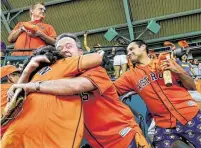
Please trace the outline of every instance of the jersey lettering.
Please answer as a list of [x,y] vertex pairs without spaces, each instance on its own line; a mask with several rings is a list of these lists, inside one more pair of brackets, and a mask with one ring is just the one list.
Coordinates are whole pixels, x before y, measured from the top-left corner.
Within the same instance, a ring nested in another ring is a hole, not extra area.
[[38,74],[43,75],[52,69],[50,68],[52,67],[46,66],[48,67],[45,67],[38,71]]
[[142,91],[142,89],[148,85],[149,83],[150,85],[150,81],[155,81],[159,79],[163,79],[163,73],[156,73],[152,72],[148,75],[150,76],[150,80],[146,74],[142,79],[141,79],[137,82],[139,83],[136,83],[137,88],[141,91]]
[[152,80],[153,81],[157,80],[156,74],[155,73],[151,73],[150,75]]

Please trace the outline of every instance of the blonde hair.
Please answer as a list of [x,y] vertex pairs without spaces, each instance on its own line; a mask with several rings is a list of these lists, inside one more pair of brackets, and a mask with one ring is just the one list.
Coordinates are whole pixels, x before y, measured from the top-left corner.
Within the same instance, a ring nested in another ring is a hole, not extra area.
[[32,4],[29,10],[30,18],[31,16],[31,11],[35,9],[36,5],[40,4],[41,5],[45,6],[44,3],[45,2],[36,2],[38,3],[34,3],[33,6]]

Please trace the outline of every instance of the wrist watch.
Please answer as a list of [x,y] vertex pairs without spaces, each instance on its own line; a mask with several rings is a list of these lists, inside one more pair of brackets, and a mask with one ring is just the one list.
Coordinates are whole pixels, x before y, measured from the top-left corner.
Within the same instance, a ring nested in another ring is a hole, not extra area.
[[39,81],[37,82],[36,83],[36,92],[40,92],[40,85],[42,82],[43,81]]

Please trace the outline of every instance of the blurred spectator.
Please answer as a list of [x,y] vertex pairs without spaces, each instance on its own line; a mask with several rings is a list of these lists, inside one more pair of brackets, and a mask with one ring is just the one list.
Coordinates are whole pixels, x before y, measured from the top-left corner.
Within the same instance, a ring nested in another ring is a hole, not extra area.
[[120,70],[122,70],[122,74],[121,72],[122,75],[125,71],[126,73],[127,68],[127,64],[128,62],[126,53],[126,49],[123,47],[116,47],[118,48],[113,48],[112,51],[113,56],[114,54],[114,59],[113,63],[115,72],[115,78],[119,78],[120,76]]
[[6,65],[11,65],[11,62],[9,61],[7,61]]
[[[101,46],[99,43],[94,45],[93,47],[97,47],[95,48],[91,48],[88,46],[87,37],[88,33],[89,32],[85,31],[84,36],[84,48],[90,53],[98,52],[99,51],[103,49],[100,48]],[[103,59],[103,61],[101,65],[103,67],[108,71],[110,71],[112,69],[112,65],[109,58],[108,57],[106,53],[105,52]]]
[[185,54],[181,57],[181,61],[177,59],[176,61],[189,75],[194,76],[195,76],[195,72],[194,72],[191,64],[187,62],[187,55]]
[[[89,52],[96,52],[100,50],[101,50],[101,48],[97,48],[91,49],[88,45],[87,39],[88,33],[88,31],[85,31],[84,36],[84,48]],[[102,46],[98,43],[93,46],[95,47],[100,47]]]
[[[18,80],[20,76],[20,72],[15,66],[11,65],[6,65],[8,66],[4,66],[0,68],[1,74],[1,116],[7,103],[7,92],[10,87],[14,84],[17,83]],[[1,136],[3,135],[7,128],[8,128],[9,124],[3,127],[1,127]]]
[[192,67],[193,61],[194,63],[193,59],[187,59],[187,63],[191,64]]
[[201,93],[200,93],[197,91],[188,91],[189,93],[192,97],[198,104],[200,109],[201,109]]
[[6,51],[6,47],[5,43],[1,41],[1,49],[0,49],[1,51],[0,55],[1,53],[1,57],[5,55]]
[[23,66],[25,66],[23,64],[19,64],[19,65],[18,69],[21,70],[23,70]]
[[196,79],[195,82],[197,91],[201,94],[201,79]]
[[192,67],[194,71],[196,76],[200,77],[201,75],[201,69],[199,67],[199,63],[197,59],[194,59],[193,62]]
[[163,47],[168,47],[168,46],[172,49],[170,50],[175,50],[176,48],[175,44],[173,44],[173,43],[169,41],[165,41],[163,45],[165,46]]
[[98,43],[96,44],[92,47],[96,47],[92,49],[93,51],[91,52],[96,52],[101,50],[100,46],[101,47],[102,46]]
[[1,50],[0,57],[1,59],[0,61],[1,67],[4,63],[5,58],[4,57],[6,53],[6,47],[5,43],[1,41],[1,46],[0,50]]
[[[44,46],[48,44],[53,45],[55,44],[56,33],[54,29],[51,25],[47,24],[46,24],[42,22],[45,16],[45,12],[46,10],[45,6],[41,3],[38,3],[30,7],[30,14],[31,20],[27,22],[19,22],[12,31],[9,35],[8,40],[10,43],[15,42],[15,49],[36,49],[42,46]],[[25,56],[30,55],[33,53],[28,51],[26,52],[15,52],[11,55],[16,56]]]
[[11,65],[7,65],[5,66],[4,66],[0,68],[1,74],[1,83],[10,83],[8,84],[13,83],[17,83],[18,77],[19,79],[20,70],[15,67],[16,66]]
[[186,40],[182,40],[178,42],[178,44],[181,48],[185,48],[189,47],[189,45],[187,41]]
[[199,63],[198,66],[198,68],[200,76],[199,76],[201,79],[201,63]]
[[89,53],[91,50],[89,46],[88,47],[87,38],[88,32],[86,31],[85,30],[84,37],[84,47]]

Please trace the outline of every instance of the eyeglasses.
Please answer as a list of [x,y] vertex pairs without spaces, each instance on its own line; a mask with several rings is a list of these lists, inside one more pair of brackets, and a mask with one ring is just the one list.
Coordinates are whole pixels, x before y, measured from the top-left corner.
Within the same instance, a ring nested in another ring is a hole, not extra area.
[[66,44],[62,46],[60,45],[59,45],[55,48],[60,51],[63,50],[64,47],[68,48],[66,49],[71,49],[72,47],[72,45],[70,43],[66,43]]

